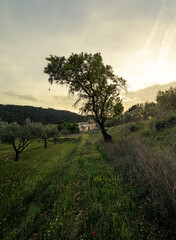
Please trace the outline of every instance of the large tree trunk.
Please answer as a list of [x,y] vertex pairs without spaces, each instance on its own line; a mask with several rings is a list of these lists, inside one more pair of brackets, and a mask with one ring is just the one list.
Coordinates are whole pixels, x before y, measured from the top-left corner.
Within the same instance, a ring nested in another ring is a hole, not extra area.
[[108,143],[112,142],[112,138],[111,135],[107,134],[107,130],[105,130],[104,124],[99,124],[100,126],[101,131],[105,142],[110,142]]

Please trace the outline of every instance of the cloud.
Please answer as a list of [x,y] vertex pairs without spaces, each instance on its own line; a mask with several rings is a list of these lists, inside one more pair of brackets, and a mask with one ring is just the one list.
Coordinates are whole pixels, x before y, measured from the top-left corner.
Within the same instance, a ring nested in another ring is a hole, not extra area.
[[[175,11],[176,7],[175,0],[160,0],[156,1],[148,0],[125,0],[121,1],[111,0],[107,1],[89,0],[91,1],[80,0],[70,1],[47,0],[37,1],[33,0],[29,1],[18,0],[10,1],[3,0],[0,10],[0,25],[1,29],[0,50],[1,54],[0,59],[0,102],[7,103],[26,104],[30,101],[35,105],[50,107],[71,109],[75,99],[63,96],[67,91],[58,87],[56,88],[52,87],[52,91],[48,92],[49,85],[47,80],[48,76],[42,72],[47,63],[45,59],[51,54],[59,56],[64,56],[68,57],[72,52],[76,53],[85,52],[92,53],[101,52],[105,64],[110,64],[118,75],[124,77],[133,90],[146,87],[155,83],[164,83],[175,80],[176,73],[175,62],[175,47],[173,43],[175,34]],[[129,96],[125,103],[144,101],[144,95],[132,97],[129,91]],[[157,62],[163,60],[167,60],[164,68],[160,68],[159,75],[156,68]],[[4,95],[4,91],[9,94]]]
[[157,93],[159,90],[164,91],[170,88],[171,87],[176,87],[176,81],[174,81],[174,82],[166,84],[156,84],[152,86],[142,89],[140,89],[136,91],[130,91],[126,93],[123,93],[122,99],[123,97],[123,103],[126,110],[133,105],[140,103],[143,103],[147,101],[150,102],[154,102],[156,101],[156,97]]
[[3,94],[17,98],[23,99],[29,101],[33,101],[34,102],[38,100],[32,96],[27,94],[28,95],[23,95],[15,93],[11,91],[7,92],[4,92]]
[[145,48],[147,49],[150,45],[155,36],[159,26],[161,22],[162,16],[164,12],[166,6],[165,3],[166,5],[166,0],[164,0],[159,11],[159,13],[153,26],[151,33],[148,38],[146,42]]

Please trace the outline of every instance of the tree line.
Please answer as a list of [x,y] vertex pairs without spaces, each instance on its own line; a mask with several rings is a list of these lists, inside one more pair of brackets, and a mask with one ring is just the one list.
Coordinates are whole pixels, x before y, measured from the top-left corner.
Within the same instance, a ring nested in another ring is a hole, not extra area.
[[40,122],[44,124],[56,124],[66,122],[76,123],[84,121],[87,121],[87,118],[76,113],[71,112],[69,111],[61,110],[57,110],[49,108],[47,109],[39,107],[26,106],[14,105],[4,105],[0,104],[0,119],[1,119],[6,122],[16,122],[20,124],[24,124],[24,123],[28,117],[32,122]]
[[[165,118],[166,115],[171,114],[172,114],[172,120],[174,117],[175,112],[176,114],[176,88],[172,87],[164,91],[158,91],[157,95],[156,96],[156,102],[148,102],[136,104],[131,107],[126,111],[124,113],[120,113],[117,117],[107,119],[105,125],[108,127],[120,124],[133,122],[137,122],[142,120],[146,120],[154,118],[158,119],[163,118]],[[166,125],[163,121],[163,123],[160,122],[160,125]]]

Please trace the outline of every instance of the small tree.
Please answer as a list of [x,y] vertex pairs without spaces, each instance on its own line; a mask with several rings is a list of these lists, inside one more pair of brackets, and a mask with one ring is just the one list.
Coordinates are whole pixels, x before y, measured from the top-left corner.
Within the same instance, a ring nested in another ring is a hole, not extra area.
[[75,103],[75,107],[81,100],[83,103],[83,107],[79,109],[85,114],[92,114],[100,127],[103,137],[106,142],[110,142],[112,138],[107,132],[105,128],[105,120],[113,116],[114,114],[114,107],[117,103],[121,102],[119,95],[122,89],[126,88],[126,81],[122,78],[115,75],[111,66],[109,65],[104,65],[103,60],[100,53],[92,54],[83,53],[79,54],[72,54],[69,58],[53,56],[45,59],[49,62],[47,66],[44,70],[45,73],[49,74],[49,81],[51,84],[56,83],[62,85],[64,84],[69,86],[69,93],[71,94],[78,93],[78,98]]
[[123,118],[125,123],[132,122],[136,122],[144,119],[144,105],[142,104],[136,104],[134,105],[127,110],[124,114]]
[[118,102],[114,107],[114,113],[113,117],[117,117],[118,115],[122,114],[124,110],[124,106],[122,105],[122,101]]
[[64,135],[78,133],[79,131],[79,127],[77,123],[69,123],[66,122],[58,124],[58,128],[57,126],[59,132]]
[[158,107],[156,103],[152,102],[145,102],[144,109],[144,115],[145,119],[149,119],[151,117],[156,117],[158,114]]
[[47,140],[50,138],[54,138],[58,136],[58,130],[56,126],[43,125],[42,123],[38,123],[36,126],[36,136],[37,138],[41,138],[44,142],[44,148],[47,148]]
[[14,150],[15,150],[15,159],[13,160],[17,161],[19,160],[19,156],[22,151],[28,146],[33,138],[34,138],[33,133],[33,124],[28,120],[26,120],[25,124],[22,126],[20,125],[16,122],[11,123],[1,122],[0,127],[0,138],[2,142],[3,143],[7,143],[12,145]]

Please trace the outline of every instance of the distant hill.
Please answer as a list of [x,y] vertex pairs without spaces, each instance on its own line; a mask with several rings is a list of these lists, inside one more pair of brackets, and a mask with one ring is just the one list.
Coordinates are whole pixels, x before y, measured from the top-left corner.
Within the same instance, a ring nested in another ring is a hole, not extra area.
[[85,121],[87,120],[87,118],[72,112],[63,110],[57,110],[49,108],[47,109],[39,107],[26,106],[14,105],[4,105],[0,104],[0,119],[7,122],[12,122],[16,121],[20,124],[23,124],[26,119],[28,118],[33,122],[41,122],[44,124],[55,124],[63,122],[68,122],[75,123]]

